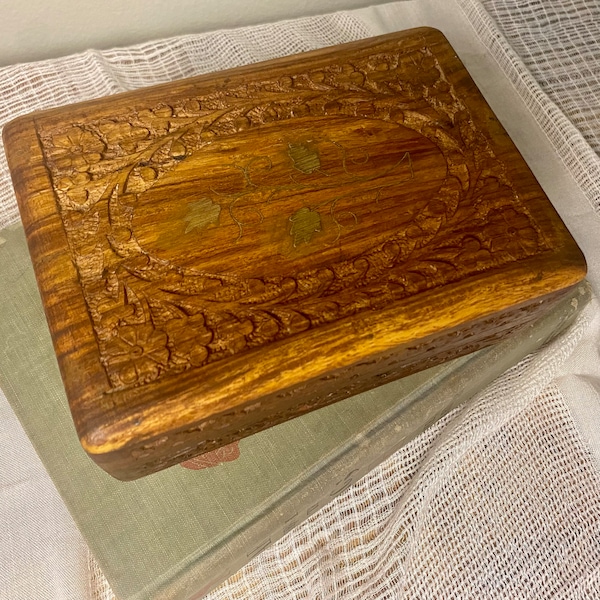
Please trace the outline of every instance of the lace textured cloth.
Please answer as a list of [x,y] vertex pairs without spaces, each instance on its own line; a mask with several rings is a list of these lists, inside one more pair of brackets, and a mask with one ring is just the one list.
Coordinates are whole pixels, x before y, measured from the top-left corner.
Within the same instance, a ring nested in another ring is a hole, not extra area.
[[[600,598],[600,463],[592,430],[581,425],[598,413],[600,385],[594,371],[598,358],[598,307],[595,303],[568,333],[518,365],[466,405],[449,414],[251,562],[207,596],[212,600],[254,599],[413,598]],[[456,9],[496,61],[550,141],[566,172],[589,201],[573,208],[574,215],[588,221],[600,210],[600,41],[600,3],[583,0],[484,0],[456,0]],[[359,11],[224,32],[190,36],[106,52],[90,52],[62,59],[0,69],[0,119],[4,122],[23,113],[205,72],[383,33],[395,8],[371,8],[368,19]],[[9,518],[0,521],[1,549],[0,592],[1,599],[52,597],[103,600],[114,596],[39,466],[24,468],[23,463],[36,460],[7,405],[2,404],[0,416],[12,433],[2,443],[0,461],[0,514]],[[18,216],[3,153],[0,157],[0,226],[16,221]],[[26,478],[40,497],[23,507],[20,478]],[[596,266],[590,269],[591,285],[598,285]],[[40,521],[46,546],[39,551]],[[397,2],[400,12],[416,2]]]

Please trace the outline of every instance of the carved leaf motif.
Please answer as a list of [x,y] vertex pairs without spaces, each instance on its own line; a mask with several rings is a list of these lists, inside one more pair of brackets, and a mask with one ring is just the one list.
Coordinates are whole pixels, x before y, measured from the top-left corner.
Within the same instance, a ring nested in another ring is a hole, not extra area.
[[179,370],[204,364],[208,357],[208,350],[206,346],[213,340],[213,333],[207,326],[203,315],[200,313],[189,317],[183,317],[172,319],[166,323],[166,329],[169,341],[169,347],[172,351],[172,361],[176,370]]
[[221,206],[215,203],[209,198],[203,198],[196,202],[189,204],[188,213],[184,220],[188,222],[185,231],[186,234],[195,229],[205,229],[212,225],[218,225]]
[[146,147],[150,144],[151,133],[148,128],[136,126],[126,121],[109,120],[99,125],[99,130],[103,135],[107,142],[111,152],[116,152],[117,156],[126,155],[130,155],[135,153]]
[[151,187],[154,183],[158,175],[155,169],[145,166],[147,167],[135,167],[128,178],[125,187],[125,192],[130,193],[142,193]]
[[314,235],[322,230],[321,215],[316,211],[307,207],[302,207],[291,216],[289,220],[292,224],[290,234],[293,238],[293,244],[295,248],[302,243],[309,243]]

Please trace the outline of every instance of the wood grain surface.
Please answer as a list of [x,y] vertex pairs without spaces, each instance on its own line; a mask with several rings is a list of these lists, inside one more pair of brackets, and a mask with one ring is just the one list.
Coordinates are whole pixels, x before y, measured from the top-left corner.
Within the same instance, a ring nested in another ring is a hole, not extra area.
[[83,447],[100,466],[119,479],[133,479],[187,459],[306,412],[497,341],[543,313],[585,276],[585,260],[545,195],[445,38],[436,30],[421,28],[21,117],[4,128],[5,146],[34,266],[73,417]]

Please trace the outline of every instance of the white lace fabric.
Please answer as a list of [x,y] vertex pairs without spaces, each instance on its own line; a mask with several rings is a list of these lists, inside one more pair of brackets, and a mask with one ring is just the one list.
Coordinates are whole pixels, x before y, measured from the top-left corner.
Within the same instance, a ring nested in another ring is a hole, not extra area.
[[[594,304],[568,333],[518,365],[466,405],[449,414],[251,562],[207,596],[212,600],[459,598],[600,598],[600,461],[592,450],[595,443],[577,424],[590,415],[571,401],[584,386],[578,375],[585,374],[588,406],[600,405],[600,386],[592,369],[598,361],[598,304]],[[560,159],[588,202],[572,209],[577,215],[600,210],[600,34],[600,4],[583,0],[484,0],[456,0],[463,14],[545,132]],[[210,34],[189,36],[105,52],[88,52],[63,59],[0,69],[0,121],[31,111],[382,33],[357,13],[340,14]],[[43,488],[44,497],[28,508],[33,525],[5,522],[0,527],[3,539],[0,561],[11,568],[0,568],[0,599],[36,599],[36,580],[55,570],[57,598],[110,600],[112,591],[66,516],[57,516],[49,526],[64,534],[43,566],[28,563],[45,561],[18,540],[35,539],[35,519],[61,513],[49,485],[38,468],[33,493]],[[7,487],[1,485],[0,515],[17,513],[20,495],[11,496],[5,491],[24,474],[17,461],[37,461],[24,439],[15,437],[11,448],[3,442],[0,459]],[[0,153],[0,227],[17,220],[18,215],[3,153]],[[599,279],[595,265],[592,280]]]

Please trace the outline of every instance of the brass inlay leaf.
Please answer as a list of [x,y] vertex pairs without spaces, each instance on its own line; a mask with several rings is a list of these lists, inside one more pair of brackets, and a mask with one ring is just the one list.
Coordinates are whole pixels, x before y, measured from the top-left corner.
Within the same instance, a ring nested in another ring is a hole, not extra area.
[[321,215],[316,211],[308,207],[302,207],[293,214],[289,219],[292,224],[290,234],[293,238],[293,244],[295,248],[302,243],[310,243],[314,235],[322,230]]
[[184,233],[186,234],[195,229],[205,229],[212,225],[218,225],[221,210],[221,206],[208,198],[202,198],[201,200],[188,204],[188,213],[184,220],[188,222],[187,226]]
[[294,168],[306,174],[309,174],[319,170],[321,165],[319,155],[316,149],[312,148],[307,143],[290,143],[288,147],[288,153],[293,162]]

